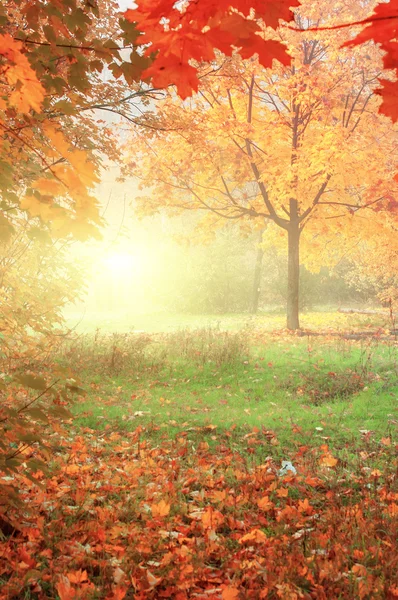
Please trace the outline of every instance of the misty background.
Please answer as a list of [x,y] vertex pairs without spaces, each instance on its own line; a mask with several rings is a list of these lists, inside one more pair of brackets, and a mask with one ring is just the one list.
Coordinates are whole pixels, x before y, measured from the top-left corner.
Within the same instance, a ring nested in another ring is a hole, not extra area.
[[[82,291],[73,304],[69,304],[64,312],[69,327],[84,328],[91,319],[117,312],[120,318],[134,322],[134,316],[164,313],[208,315],[236,313],[251,314],[274,311],[284,313],[286,302],[287,259],[285,254],[266,243],[267,231],[263,235],[264,245],[260,245],[262,232],[258,230],[246,235],[233,223],[227,223],[223,229],[205,236],[195,229],[200,214],[187,212],[171,218],[162,212],[152,217],[138,218],[134,212],[134,199],[140,193],[137,181],[131,180],[120,182],[118,169],[109,164],[102,182],[96,191],[105,223],[102,241],[75,243],[70,247],[70,255],[80,269],[84,283]],[[343,259],[332,271],[325,267],[315,274],[301,266],[301,310],[335,310],[340,307],[380,305],[377,299],[377,285],[360,277],[356,268],[349,260]]]

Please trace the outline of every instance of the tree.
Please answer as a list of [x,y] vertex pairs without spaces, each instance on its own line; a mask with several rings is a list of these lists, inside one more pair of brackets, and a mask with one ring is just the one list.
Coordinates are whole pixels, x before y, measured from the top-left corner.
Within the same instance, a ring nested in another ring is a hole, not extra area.
[[[70,385],[65,385],[65,374],[55,374],[50,356],[57,338],[53,327],[60,323],[62,306],[74,298],[83,280],[65,251],[71,240],[97,236],[101,222],[93,188],[98,180],[103,157],[117,158],[115,134],[98,116],[99,109],[121,113],[129,118],[131,100],[142,93],[139,84],[127,94],[125,82],[106,84],[103,74],[104,68],[123,69],[127,80],[128,70],[112,37],[117,36],[121,46],[131,44],[134,28],[124,21],[124,29],[119,27],[115,2],[85,2],[77,0],[43,3],[22,0],[2,3],[0,10],[0,295],[1,321],[0,331],[2,378],[0,382],[1,414],[0,471],[7,473],[30,475],[44,466],[33,460],[26,460],[25,452],[30,445],[40,444],[44,450],[48,436],[43,428],[69,414],[63,406]],[[0,496],[6,495],[5,505],[14,498],[11,487],[1,482]],[[36,390],[36,396],[32,398],[30,389]]]
[[151,62],[138,52],[135,43],[139,34],[132,25],[118,15],[118,3],[111,0],[95,1],[65,0],[55,3],[40,3],[23,0],[3,3],[0,12],[0,126],[1,135],[0,156],[0,215],[3,235],[7,236],[7,218],[10,211],[22,211],[39,220],[56,237],[84,239],[97,234],[101,224],[97,201],[91,191],[98,181],[104,160],[118,158],[118,126],[104,120],[104,115],[113,115],[134,122],[135,102],[147,93],[148,87],[139,82],[141,70]]
[[[276,64],[273,69],[264,69],[255,58],[245,62],[236,54],[230,59],[220,56],[212,68],[198,66],[200,82],[197,95],[190,101],[181,102],[172,91],[159,103],[157,116],[160,130],[150,134],[134,129],[134,144],[129,143],[133,172],[141,178],[143,187],[151,188],[140,201],[142,210],[147,214],[164,206],[172,210],[201,210],[206,212],[205,227],[219,227],[225,219],[237,219],[246,227],[259,220],[280,230],[277,235],[288,239],[288,260],[287,326],[291,329],[299,328],[299,285],[300,239],[305,238],[306,259],[313,260],[322,245],[331,240],[340,248],[342,241],[351,237],[350,229],[354,228],[359,237],[365,230],[363,223],[387,233],[396,217],[395,155],[398,142],[397,130],[388,119],[377,113],[379,100],[374,91],[381,68],[381,52],[372,42],[354,49],[340,49],[349,34],[344,28],[330,31],[310,31],[305,35],[293,30],[281,30],[278,35],[286,44],[292,57],[291,65]],[[305,2],[295,16],[299,29],[320,21],[320,7],[327,23],[342,22],[352,14],[351,9],[333,8],[332,4]]]

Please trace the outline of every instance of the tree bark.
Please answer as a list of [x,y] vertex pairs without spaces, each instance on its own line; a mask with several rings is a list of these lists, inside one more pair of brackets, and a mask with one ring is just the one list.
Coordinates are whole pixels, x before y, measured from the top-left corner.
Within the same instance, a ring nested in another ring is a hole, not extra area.
[[290,212],[291,218],[290,225],[288,229],[288,271],[287,294],[287,329],[296,330],[300,328],[299,319],[299,284],[300,272],[299,253],[300,231],[297,215],[297,202],[291,199],[290,204]]
[[[253,282],[252,300],[251,305],[251,314],[257,314],[258,310],[260,294],[261,288],[260,289],[262,270],[262,264],[264,253],[263,248],[258,244],[257,251]],[[263,231],[261,231],[259,237],[259,244],[261,244],[263,235]]]

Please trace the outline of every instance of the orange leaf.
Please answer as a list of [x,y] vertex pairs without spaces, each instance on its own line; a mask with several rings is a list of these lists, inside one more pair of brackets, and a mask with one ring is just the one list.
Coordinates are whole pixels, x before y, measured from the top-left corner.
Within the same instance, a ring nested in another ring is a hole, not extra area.
[[212,508],[213,507],[208,507],[205,511],[202,516],[202,522],[205,528],[208,528],[214,530],[224,522],[224,517],[221,512]]
[[257,503],[258,507],[263,510],[266,511],[267,511],[271,510],[274,506],[274,504],[270,501],[268,496],[264,496],[264,497],[258,500]]
[[152,516],[155,518],[159,517],[163,517],[168,515],[170,511],[170,504],[166,503],[163,499],[157,504],[152,504],[151,507]]
[[363,577],[367,575],[367,570],[365,566],[361,564],[357,563],[353,565],[352,569],[352,573],[353,573],[358,576]]
[[247,542],[262,543],[266,541],[267,537],[264,532],[258,529],[254,529],[249,533],[243,536],[243,537],[239,539],[239,543],[242,544]]
[[72,464],[65,467],[65,473],[70,475],[77,474],[80,470],[79,466],[75,464]]
[[70,600],[74,599],[76,594],[75,590],[71,586],[71,584],[68,578],[61,574],[60,580],[56,585],[56,589],[59,596],[61,600]]
[[146,572],[147,579],[150,587],[151,588],[153,588],[157,586],[162,580],[162,578],[158,578],[153,575],[148,569]]
[[239,591],[237,588],[233,587],[228,587],[224,589],[222,593],[222,600],[236,600],[239,596]]
[[87,572],[86,570],[82,571],[81,569],[75,571],[67,573],[67,577],[71,583],[77,584],[88,581],[88,577]]
[[320,464],[323,466],[329,467],[333,467],[337,465],[338,461],[337,459],[333,457],[330,453],[326,453],[320,460]]

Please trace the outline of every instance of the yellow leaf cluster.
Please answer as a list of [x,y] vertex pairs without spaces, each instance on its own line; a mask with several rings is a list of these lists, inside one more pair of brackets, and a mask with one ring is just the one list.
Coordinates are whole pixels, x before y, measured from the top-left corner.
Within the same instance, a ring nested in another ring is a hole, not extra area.
[[[32,109],[39,113],[44,98],[45,92],[43,86],[38,80],[35,72],[31,67],[27,58],[22,51],[22,44],[14,39],[8,34],[0,34],[0,55],[3,56],[6,62],[1,68],[2,75],[7,83],[11,90],[8,96],[8,103],[22,113],[27,113]],[[3,101],[3,105],[0,109],[4,109],[5,105]]]

